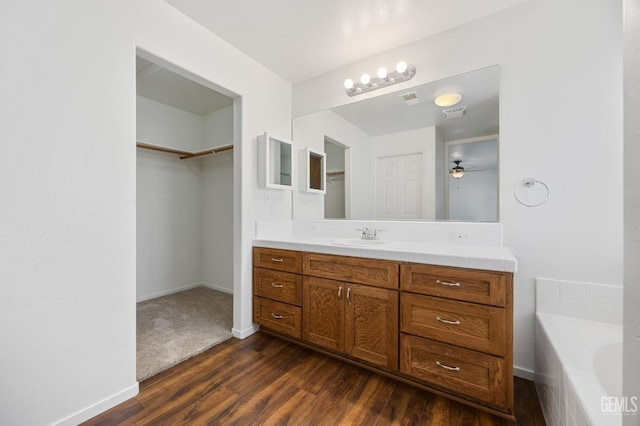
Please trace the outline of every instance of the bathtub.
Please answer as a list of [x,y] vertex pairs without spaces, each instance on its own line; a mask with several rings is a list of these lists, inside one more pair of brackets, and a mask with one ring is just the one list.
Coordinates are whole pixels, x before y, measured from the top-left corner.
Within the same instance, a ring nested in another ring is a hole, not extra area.
[[605,426],[622,425],[622,414],[613,411],[607,403],[622,395],[622,326],[590,321],[546,313],[536,312],[536,364],[535,383],[547,424],[552,425],[584,425]]

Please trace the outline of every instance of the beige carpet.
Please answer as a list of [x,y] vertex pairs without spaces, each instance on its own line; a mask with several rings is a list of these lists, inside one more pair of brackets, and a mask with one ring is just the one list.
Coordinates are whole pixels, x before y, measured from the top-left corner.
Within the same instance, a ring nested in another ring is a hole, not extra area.
[[142,381],[232,337],[232,295],[204,287],[198,287],[177,293],[137,303],[137,380]]

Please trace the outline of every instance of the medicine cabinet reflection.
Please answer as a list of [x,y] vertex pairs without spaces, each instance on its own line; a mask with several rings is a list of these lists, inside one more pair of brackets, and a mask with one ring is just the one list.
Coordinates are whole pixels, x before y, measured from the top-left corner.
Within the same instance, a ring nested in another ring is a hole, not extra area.
[[281,138],[277,138],[266,132],[258,137],[259,159],[259,184],[263,187],[275,189],[292,189],[293,175],[293,142]]
[[326,154],[307,147],[301,150],[301,189],[306,192],[325,194],[326,192]]

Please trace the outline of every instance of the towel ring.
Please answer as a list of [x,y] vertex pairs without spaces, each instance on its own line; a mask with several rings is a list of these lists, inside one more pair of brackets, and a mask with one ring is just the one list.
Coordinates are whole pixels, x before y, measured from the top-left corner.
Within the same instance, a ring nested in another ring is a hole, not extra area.
[[[522,181],[515,187],[514,194],[515,199],[521,204],[527,207],[537,207],[542,205],[546,203],[549,199],[550,195],[550,191],[548,186],[544,183],[540,181],[536,180],[532,178],[527,178]],[[546,196],[543,201],[535,204],[529,204],[522,201],[518,196],[518,191],[521,187],[530,188],[535,186],[536,184],[540,184],[545,188],[546,192]]]

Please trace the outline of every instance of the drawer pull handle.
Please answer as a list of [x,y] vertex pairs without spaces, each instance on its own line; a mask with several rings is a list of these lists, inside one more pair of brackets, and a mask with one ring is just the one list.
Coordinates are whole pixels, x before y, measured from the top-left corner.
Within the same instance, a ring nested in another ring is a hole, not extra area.
[[443,323],[453,325],[460,325],[460,321],[459,320],[453,321],[448,320],[444,319],[443,319],[438,316],[436,319],[437,320]]
[[342,304],[342,293],[343,287],[341,286],[339,286],[338,295],[339,304]]
[[272,262],[282,262],[285,260],[282,258],[272,258],[274,257],[271,258]]
[[438,280],[436,280],[436,283],[442,285],[455,287],[459,287],[462,285],[458,282],[453,283],[449,282],[446,282]]
[[283,285],[281,284],[277,284],[273,282],[271,284],[272,287],[277,288],[283,288]]
[[282,315],[274,314],[276,313],[271,313],[271,316],[276,319],[283,319],[283,316]]
[[458,367],[451,367],[441,363],[438,361],[436,361],[436,364],[441,367],[447,370],[452,371],[460,371],[460,368]]

